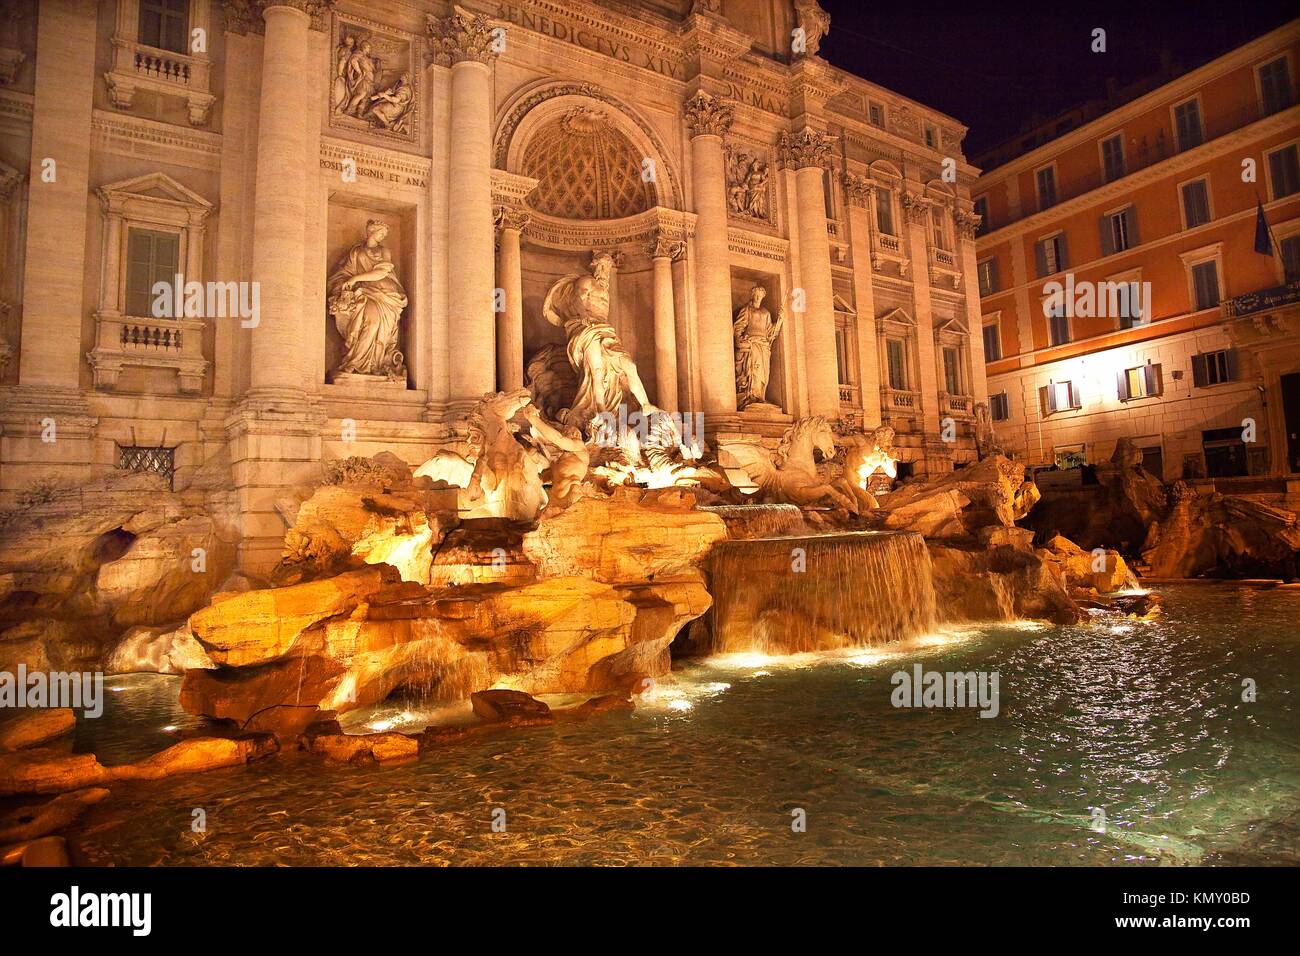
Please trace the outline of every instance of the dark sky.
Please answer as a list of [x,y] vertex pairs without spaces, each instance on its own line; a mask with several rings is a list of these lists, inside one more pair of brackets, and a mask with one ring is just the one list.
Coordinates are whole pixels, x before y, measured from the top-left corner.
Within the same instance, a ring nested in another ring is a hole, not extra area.
[[[970,0],[820,0],[832,18],[830,33],[821,45],[821,55],[834,64],[951,115],[970,126],[965,151],[970,158],[1016,134],[1025,120],[1037,111],[1048,117],[1082,101],[1105,96],[1106,77],[1114,76],[1122,86],[1160,71],[1160,50],[1167,49],[1177,65],[1192,68],[1282,24],[1296,15],[1297,5],[1276,0],[1216,0],[1096,2],[1041,0],[1016,6]],[[1107,53],[1090,52],[1092,30],[1098,26],[1107,30]]]

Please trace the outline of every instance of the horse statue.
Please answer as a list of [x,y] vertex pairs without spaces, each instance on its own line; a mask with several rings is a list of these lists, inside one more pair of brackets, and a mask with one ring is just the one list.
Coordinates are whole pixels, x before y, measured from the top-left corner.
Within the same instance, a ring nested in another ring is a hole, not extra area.
[[[718,452],[719,464],[732,476],[733,484],[767,502],[793,504],[804,507],[828,506],[859,514],[858,500],[837,489],[818,473],[814,452],[820,452],[823,461],[829,461],[836,453],[832,427],[824,416],[813,416],[798,420],[785,432],[774,455],[761,445],[738,442],[720,444]],[[737,485],[737,471],[749,479],[748,487]]]

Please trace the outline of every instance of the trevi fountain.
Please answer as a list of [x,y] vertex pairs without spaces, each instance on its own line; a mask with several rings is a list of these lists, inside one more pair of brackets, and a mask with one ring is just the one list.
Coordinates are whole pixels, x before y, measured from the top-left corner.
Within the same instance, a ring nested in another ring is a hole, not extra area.
[[[264,577],[234,571],[229,494],[201,473],[183,494],[151,475],[120,473],[84,487],[54,491],[5,516],[0,575],[6,693],[29,694],[28,672],[100,673],[103,694],[75,710],[34,707],[0,725],[0,849],[7,863],[172,864],[1224,863],[1295,861],[1297,805],[1296,706],[1256,706],[1241,687],[1254,679],[1261,695],[1293,695],[1300,672],[1293,627],[1300,591],[1181,583],[1151,590],[1113,548],[1082,546],[1032,520],[1041,492],[981,417],[980,461],[947,474],[899,482],[892,433],[805,416],[771,441],[709,440],[692,417],[656,408],[610,319],[610,256],[596,251],[587,270],[558,279],[544,298],[544,319],[565,338],[530,359],[526,386],[481,397],[463,443],[413,467],[392,453],[338,459],[275,503],[286,524],[280,563]],[[1189,499],[1119,453],[1102,475],[1118,508],[1146,509],[1146,566],[1187,579],[1180,555],[1205,551],[1279,559],[1297,546],[1295,524],[1238,504]],[[345,346],[335,375],[383,380],[404,374],[396,330],[408,297],[385,245],[387,224],[374,219],[328,275],[328,310]],[[762,405],[785,314],[758,284],[733,317],[738,407]]]

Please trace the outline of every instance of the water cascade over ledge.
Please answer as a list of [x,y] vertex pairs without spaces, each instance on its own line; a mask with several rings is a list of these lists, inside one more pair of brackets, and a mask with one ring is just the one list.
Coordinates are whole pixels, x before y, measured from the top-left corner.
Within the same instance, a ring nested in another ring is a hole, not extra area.
[[729,540],[715,544],[707,563],[714,604],[706,619],[709,632],[708,652],[784,654],[867,646],[910,639],[932,631],[936,623],[936,603],[928,551],[921,535],[915,533],[858,532],[833,534]]

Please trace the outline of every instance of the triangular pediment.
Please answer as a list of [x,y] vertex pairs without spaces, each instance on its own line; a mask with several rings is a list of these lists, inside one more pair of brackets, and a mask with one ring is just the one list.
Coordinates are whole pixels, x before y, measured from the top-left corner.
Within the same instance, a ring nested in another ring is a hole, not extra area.
[[212,209],[212,203],[164,173],[155,172],[99,187],[98,192],[105,196],[133,196],[169,202],[206,209]]
[[936,334],[947,333],[951,333],[961,335],[967,334],[968,330],[967,326],[955,316],[946,320],[937,326],[935,330]]
[[838,294],[833,294],[833,304],[835,312],[840,312],[851,315],[856,315],[856,310],[842,297]]
[[897,307],[887,311],[878,317],[878,322],[894,322],[900,324],[911,326],[916,326],[915,320],[903,307]]

